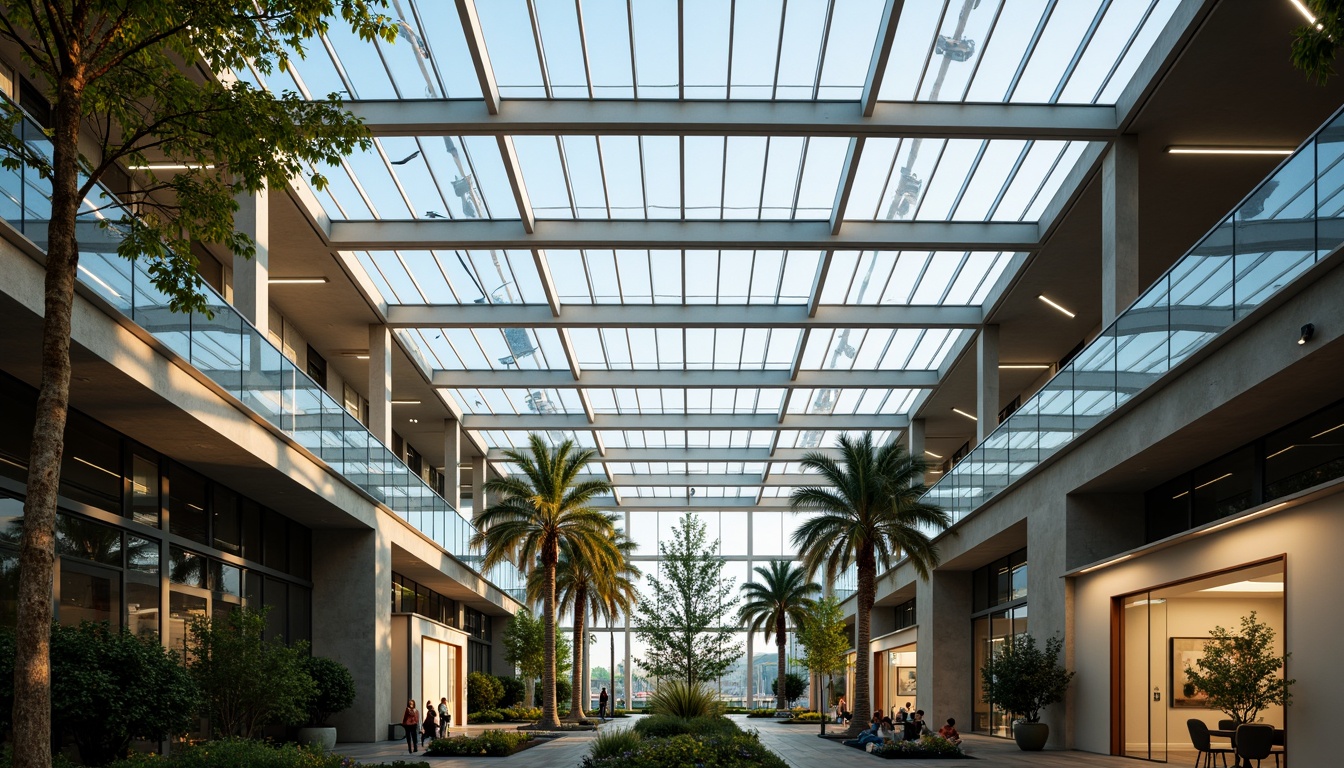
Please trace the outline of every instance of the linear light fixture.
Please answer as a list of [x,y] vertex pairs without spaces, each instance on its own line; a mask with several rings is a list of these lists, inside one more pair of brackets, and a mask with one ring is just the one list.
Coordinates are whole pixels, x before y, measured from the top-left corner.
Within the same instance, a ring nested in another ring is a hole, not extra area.
[[1233,473],[1229,472],[1222,475],[1195,487],[1195,490],[1199,490],[1225,479],[1232,477]]
[[128,166],[128,170],[139,171],[172,170],[188,170],[211,169],[216,167],[212,164],[183,164],[161,163],[151,163],[147,164],[133,165]]
[[1167,153],[1172,154],[1207,155],[1238,155],[1261,156],[1290,156],[1294,150],[1290,148],[1218,146],[1173,146],[1166,147]]
[[329,282],[329,278],[322,276],[299,276],[277,277],[273,276],[268,278],[268,283],[272,285],[294,285],[317,284],[325,284]]
[[1051,364],[1024,364],[1015,363],[1011,364],[999,364],[998,368],[1002,370],[1047,370],[1051,368]]
[[1076,572],[1079,575],[1087,573],[1125,561],[1133,558],[1135,555],[1131,553],[1107,560]]
[[1296,9],[1307,19],[1308,23],[1315,25],[1315,28],[1319,30],[1323,29],[1323,25],[1317,22],[1317,20],[1306,6],[1299,0],[1289,0]]
[[1311,439],[1315,439],[1334,431],[1344,427],[1344,423],[1340,424],[1325,430],[1312,435]]
[[1061,305],[1041,294],[1037,298],[1048,305],[1064,314],[1070,318],[1076,317],[1075,313],[1067,309]]
[[945,457],[942,456],[931,451],[926,450],[923,452],[927,455],[937,459],[941,459]]
[[975,416],[958,408],[953,407],[951,410],[956,413],[972,420],[973,421],[978,421],[978,418]]
[[71,456],[74,460],[113,477],[120,478],[120,474],[110,471],[103,467],[77,456]]
[[123,298],[121,294],[106,282],[98,276],[81,264],[78,266],[78,270],[84,273],[90,279],[98,284],[117,298]]
[[395,399],[391,401],[391,405],[417,405],[421,404],[421,400],[415,399]]

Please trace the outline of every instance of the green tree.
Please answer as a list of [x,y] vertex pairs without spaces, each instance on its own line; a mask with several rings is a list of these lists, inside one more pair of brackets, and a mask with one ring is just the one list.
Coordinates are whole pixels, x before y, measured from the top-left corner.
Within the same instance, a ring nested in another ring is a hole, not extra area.
[[248,608],[235,608],[222,620],[200,615],[190,618],[186,646],[187,666],[202,692],[207,712],[217,735],[252,737],[260,727],[273,724],[295,725],[304,721],[318,688],[305,670],[308,647],[305,641],[288,647],[278,639],[263,640],[268,608],[258,611]]
[[595,453],[590,449],[578,450],[570,439],[550,449],[540,435],[529,435],[529,452],[506,450],[505,459],[520,467],[521,474],[494,479],[484,484],[484,491],[501,501],[474,516],[478,530],[470,546],[484,549],[483,571],[510,560],[526,571],[542,570],[543,638],[543,714],[538,727],[559,728],[554,694],[556,674],[556,570],[563,544],[577,560],[592,558],[607,541],[613,525],[607,515],[588,506],[594,498],[611,490],[610,484],[599,480],[575,481]]
[[[61,743],[66,735],[73,737],[84,765],[104,765],[125,755],[132,740],[158,741],[189,732],[195,723],[200,694],[194,682],[175,655],[163,648],[157,636],[139,638],[127,630],[113,631],[104,623],[82,623],[79,627],[51,626],[51,657],[54,700],[60,714],[54,718],[56,743]],[[9,717],[14,703],[13,673],[15,658],[15,635],[10,631],[0,633],[0,731],[10,727]]]
[[307,703],[308,723],[314,727],[324,727],[331,716],[347,709],[355,703],[357,693],[354,679],[347,667],[336,660],[318,656],[311,656],[304,660],[303,669],[314,682],[314,693]]
[[688,512],[673,529],[670,537],[659,542],[660,575],[648,577],[653,599],[639,602],[634,624],[636,635],[649,646],[647,655],[638,662],[653,676],[677,679],[691,685],[715,679],[729,670],[742,653],[734,642],[729,617],[736,606],[732,581],[722,575],[722,561],[711,553],[718,551],[718,540],[708,544],[705,524]]
[[1291,48],[1291,59],[1294,65],[1322,86],[1335,74],[1334,64],[1344,33],[1344,0],[1302,0],[1316,21],[1301,26],[1294,30],[1294,37]]
[[739,610],[740,621],[748,625],[749,632],[762,632],[767,642],[773,637],[778,650],[777,677],[773,689],[778,697],[777,710],[788,710],[788,702],[798,696],[787,696],[786,666],[787,626],[791,622],[797,627],[814,605],[814,596],[821,594],[821,586],[808,581],[806,572],[785,561],[777,560],[753,569],[761,580],[744,583],[740,588],[744,602]]
[[808,682],[804,677],[795,673],[787,673],[784,677],[784,692],[781,696],[779,689],[779,680],[772,680],[771,689],[786,705],[779,709],[787,709],[793,702],[802,697],[807,688]]
[[[9,169],[25,166],[50,183],[40,382],[26,487],[14,681],[13,754],[15,768],[48,768],[51,758],[51,675],[49,645],[54,567],[54,523],[69,399],[71,316],[80,250],[76,223],[95,222],[118,233],[121,257],[147,259],[150,278],[176,311],[207,311],[192,242],[220,242],[239,255],[252,256],[254,244],[234,228],[235,197],[307,175],[318,189],[327,182],[311,165],[337,162],[352,151],[372,146],[367,132],[334,95],[314,100],[259,90],[228,75],[251,66],[269,75],[327,29],[328,19],[338,12],[362,38],[396,38],[394,20],[374,12],[384,0],[167,0],[129,3],[118,0],[68,0],[57,3],[8,3],[0,12],[0,37],[18,49],[25,70],[51,104],[51,126],[43,143],[26,144],[16,130],[23,117],[8,101],[0,103],[0,145]],[[135,171],[135,189],[126,193],[118,210],[101,192],[100,181],[119,166],[146,168],[151,164],[176,171]],[[79,212],[86,200],[103,210],[101,220]]]
[[[545,667],[544,650],[544,628],[542,622],[525,606],[508,621],[502,636],[506,662],[518,669],[525,686],[524,701],[537,702],[540,697],[535,694],[535,680],[542,676]],[[571,670],[569,641],[562,636],[557,638],[556,649],[556,673],[562,675]]]
[[483,672],[477,671],[469,674],[467,682],[467,694],[468,714],[476,713],[494,709],[499,703],[504,694],[503,684],[494,676]]
[[[608,516],[612,526],[606,540],[595,546],[587,559],[575,559],[568,544],[562,547],[556,570],[557,603],[561,611],[569,610],[573,618],[573,640],[574,656],[571,685],[570,719],[578,720],[585,716],[587,682],[582,677],[587,644],[580,641],[585,635],[586,617],[610,616],[613,604],[629,605],[636,591],[632,580],[642,573],[627,558],[637,545],[614,527],[616,516]],[[542,600],[544,587],[543,572],[538,569],[529,574],[526,585],[528,603],[536,604]]]
[[[790,498],[793,510],[819,513],[796,528],[791,541],[800,550],[806,571],[812,576],[823,569],[830,584],[852,563],[857,565],[856,618],[857,630],[853,712],[871,712],[869,684],[871,657],[867,650],[871,637],[871,612],[875,597],[875,581],[879,565],[885,571],[904,555],[924,580],[939,561],[938,551],[925,531],[947,529],[952,519],[942,508],[919,501],[927,489],[923,482],[926,467],[922,458],[908,455],[898,442],[876,448],[871,431],[855,438],[843,433],[838,439],[839,461],[819,452],[809,452],[800,463],[805,469],[819,474],[826,485],[798,488]],[[856,733],[865,726],[861,718],[853,719],[850,730]]]
[[1285,679],[1281,673],[1290,655],[1276,656],[1273,649],[1275,633],[1269,625],[1258,621],[1255,611],[1241,619],[1241,632],[1236,633],[1217,625],[1210,633],[1210,640],[1206,643],[1203,656],[1196,663],[1195,668],[1186,667],[1185,672],[1191,683],[1208,698],[1209,707],[1224,712],[1239,725],[1254,722],[1261,711],[1272,706],[1289,706],[1291,702],[1290,686],[1295,683],[1295,679]]
[[[845,623],[844,612],[838,599],[829,595],[816,602],[796,628],[797,639],[803,650],[803,662],[810,672],[818,676],[830,676],[843,667],[848,650],[852,646],[850,633]],[[818,709],[824,709],[831,704],[818,693]]]
[[1058,636],[1047,639],[1044,649],[1037,646],[1034,636],[1019,633],[1006,643],[989,659],[981,670],[984,702],[995,706],[1012,715],[1021,715],[1027,722],[1038,723],[1041,709],[1061,701],[1075,672],[1066,671],[1059,661],[1063,648],[1062,641]]

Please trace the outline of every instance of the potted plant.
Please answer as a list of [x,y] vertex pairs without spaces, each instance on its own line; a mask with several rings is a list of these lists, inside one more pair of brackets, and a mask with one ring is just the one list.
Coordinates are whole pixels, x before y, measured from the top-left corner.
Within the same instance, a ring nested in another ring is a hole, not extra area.
[[1022,718],[1014,723],[1014,738],[1020,749],[1027,751],[1043,750],[1049,734],[1048,725],[1039,721],[1042,709],[1063,699],[1074,672],[1066,671],[1059,661],[1063,643],[1059,637],[1048,638],[1042,650],[1031,635],[1022,634],[1015,636],[990,658],[981,671],[985,702]]
[[1238,725],[1256,722],[1261,711],[1272,706],[1287,706],[1291,704],[1290,686],[1296,682],[1281,675],[1289,654],[1278,656],[1273,653],[1274,631],[1270,626],[1258,621],[1256,611],[1241,619],[1241,631],[1238,635],[1218,625],[1211,632],[1203,654],[1194,667],[1186,667],[1187,687],[1202,692],[1207,698],[1207,707],[1223,712]]
[[305,660],[304,669],[314,683],[315,689],[307,704],[307,726],[299,729],[295,737],[301,743],[321,746],[326,752],[334,749],[337,739],[336,727],[328,727],[326,723],[331,716],[350,707],[355,702],[356,690],[352,676],[344,665],[330,658],[314,656]]

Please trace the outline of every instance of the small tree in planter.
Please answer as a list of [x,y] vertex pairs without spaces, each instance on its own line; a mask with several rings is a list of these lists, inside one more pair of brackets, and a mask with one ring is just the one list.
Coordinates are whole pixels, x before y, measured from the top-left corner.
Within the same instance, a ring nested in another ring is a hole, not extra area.
[[337,737],[336,728],[326,726],[330,717],[352,706],[356,697],[355,683],[349,671],[343,664],[330,658],[314,656],[304,660],[303,668],[314,683],[315,689],[307,705],[307,726],[299,730],[297,737],[301,743],[320,745],[324,750],[333,750]]
[[1066,671],[1059,661],[1062,650],[1062,640],[1056,636],[1047,640],[1043,649],[1038,647],[1033,636],[1022,634],[1015,637],[989,659],[981,671],[984,690],[984,701],[1024,720],[1015,724],[1013,737],[1021,749],[1031,751],[1043,749],[1048,736],[1048,725],[1039,722],[1041,710],[1050,705],[1062,701],[1074,672]]
[[1276,656],[1273,652],[1274,630],[1258,620],[1254,611],[1241,619],[1241,633],[1235,634],[1219,625],[1214,628],[1205,647],[1203,657],[1196,662],[1195,668],[1187,667],[1184,672],[1195,689],[1204,693],[1210,708],[1222,711],[1238,725],[1255,722],[1260,712],[1271,706],[1288,706],[1291,702],[1290,686],[1295,683],[1295,679],[1285,679],[1281,673],[1290,654]]

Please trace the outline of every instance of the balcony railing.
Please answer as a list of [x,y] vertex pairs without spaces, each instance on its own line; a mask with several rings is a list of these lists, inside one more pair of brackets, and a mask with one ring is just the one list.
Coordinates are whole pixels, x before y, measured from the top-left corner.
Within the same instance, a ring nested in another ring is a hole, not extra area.
[[[169,310],[169,297],[155,289],[145,260],[128,261],[116,253],[122,235],[114,221],[121,217],[122,209],[108,207],[115,197],[102,188],[84,201],[77,226],[80,249],[79,281],[124,317],[131,320],[248,408],[294,440],[338,474],[396,513],[461,561],[478,569],[482,558],[468,546],[476,528],[297,366],[210,287],[203,288],[212,318],[200,313],[176,313]],[[40,247],[46,247],[52,183],[27,166],[18,171],[0,169],[0,216]],[[490,582],[521,601],[525,583],[515,566],[505,563],[484,574]],[[19,126],[20,136],[31,150],[50,159],[52,145],[39,127],[26,121]]]

